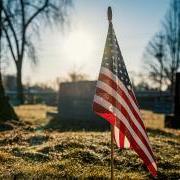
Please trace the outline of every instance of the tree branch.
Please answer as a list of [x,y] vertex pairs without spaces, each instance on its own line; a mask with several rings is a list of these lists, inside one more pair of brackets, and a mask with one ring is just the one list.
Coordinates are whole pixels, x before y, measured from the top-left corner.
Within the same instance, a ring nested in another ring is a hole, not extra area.
[[21,47],[21,51],[20,56],[21,56],[19,60],[22,61],[23,55],[24,55],[25,39],[26,39],[25,36],[26,29],[25,28],[25,14],[24,5],[24,1],[22,0],[20,0],[21,7],[21,11],[22,15],[21,14],[22,20],[22,38]]
[[8,44],[9,45],[11,54],[16,64],[17,62],[13,49],[11,41],[8,33],[6,29],[7,28],[2,27],[4,32],[5,32],[6,38],[7,38]]
[[37,16],[47,7],[49,0],[45,0],[45,2],[43,6],[38,9],[37,10],[29,19],[29,21],[28,19],[25,25],[25,30],[28,26],[36,16]]
[[8,14],[8,13],[4,7],[1,7],[4,9],[2,9],[4,13],[9,26],[11,30],[12,31],[16,46],[17,52],[17,56],[19,53],[19,43],[18,42],[20,41],[18,41],[16,33],[12,23]]

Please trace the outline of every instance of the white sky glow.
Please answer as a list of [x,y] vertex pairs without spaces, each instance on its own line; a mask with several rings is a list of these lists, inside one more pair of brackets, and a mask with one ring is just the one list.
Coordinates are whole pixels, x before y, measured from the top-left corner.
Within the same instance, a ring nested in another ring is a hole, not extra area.
[[74,64],[82,64],[87,61],[93,52],[93,50],[95,47],[94,41],[93,40],[93,36],[89,33],[82,29],[78,29],[70,33],[67,38],[66,38],[64,42],[62,51],[63,51],[64,58],[68,61],[74,62]]
[[[129,72],[133,71],[138,73],[143,71],[142,64],[142,55],[145,47],[154,34],[160,29],[161,22],[169,5],[169,0],[153,0],[149,1],[145,0],[135,0],[137,1],[129,0],[124,1],[122,0],[117,1],[101,0],[97,1],[85,0],[75,0],[71,26],[64,34],[58,29],[52,31],[47,28],[43,27],[40,32],[41,38],[40,42],[37,38],[35,41],[39,57],[39,65],[36,67],[31,67],[28,59],[24,58],[23,69],[23,80],[25,83],[28,78],[32,83],[52,81],[58,77],[67,77],[68,72],[71,71],[74,66],[81,69],[82,73],[86,73],[92,79],[96,79],[98,76],[107,34],[108,27],[108,23],[106,15],[107,7],[111,4],[113,12],[113,23],[116,35],[124,58],[125,63]],[[13,61],[6,71],[6,74],[15,74],[15,69]]]

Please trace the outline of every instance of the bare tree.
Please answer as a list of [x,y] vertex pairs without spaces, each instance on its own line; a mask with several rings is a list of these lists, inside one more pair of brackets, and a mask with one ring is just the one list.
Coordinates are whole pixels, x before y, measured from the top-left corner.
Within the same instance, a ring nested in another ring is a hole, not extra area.
[[5,0],[2,7],[3,15],[5,21],[3,24],[3,29],[10,52],[11,56],[14,61],[16,67],[17,73],[17,95],[20,105],[24,103],[23,89],[22,80],[22,75],[23,61],[25,56],[29,57],[33,63],[37,63],[37,56],[36,49],[32,40],[33,33],[39,33],[39,25],[42,25],[43,21],[46,25],[61,24],[65,22],[68,15],[67,7],[71,4],[71,0],[38,0],[34,1],[30,0]]
[[72,82],[76,82],[80,81],[87,80],[89,79],[88,75],[82,72],[82,67],[78,67],[78,69],[75,65],[69,73],[68,72],[69,80]]
[[73,71],[68,74],[69,76],[70,81],[72,82],[76,82],[86,80],[88,80],[88,76],[86,74],[77,72],[78,71]]
[[162,87],[166,79],[164,75],[164,69],[166,61],[166,56],[165,51],[166,53],[165,42],[165,38],[163,34],[161,33],[157,33],[148,44],[145,50],[144,57],[146,66],[149,73],[149,75],[153,82],[157,84],[160,94],[162,90]]
[[[180,67],[180,1],[178,0],[172,0],[170,6],[170,7],[165,17],[162,28],[161,32],[156,35],[155,36],[149,43],[145,51],[146,56],[147,54],[151,56],[151,59],[145,61],[147,65],[150,77],[152,78],[154,82],[159,84],[159,88],[160,92],[162,89],[162,85],[167,85],[173,97],[174,93],[175,77],[176,73]],[[144,59],[147,59],[147,55],[146,58]]]
[[174,93],[175,75],[178,70],[180,67],[180,1],[178,0],[172,0],[170,6],[170,8],[166,16],[165,17],[164,23],[163,25],[165,33],[167,49],[168,53],[167,54],[168,61],[165,66],[165,70],[166,76],[169,80],[170,84],[170,89],[173,95]]
[[13,120],[18,120],[18,118],[13,108],[10,104],[6,95],[5,94],[5,93],[2,81],[1,65],[2,55],[1,57],[2,53],[2,49],[1,45],[2,41],[2,20],[3,22],[2,15],[2,2],[3,4],[2,0],[0,0],[0,121]]

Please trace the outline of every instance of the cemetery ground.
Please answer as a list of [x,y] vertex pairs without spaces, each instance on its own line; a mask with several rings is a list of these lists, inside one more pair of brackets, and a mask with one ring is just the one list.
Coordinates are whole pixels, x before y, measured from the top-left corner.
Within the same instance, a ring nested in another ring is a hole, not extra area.
[[[67,179],[81,179],[86,178],[90,179],[99,178],[106,179],[110,178],[110,132],[77,132],[73,131],[65,132],[58,131],[59,122],[58,121],[46,118],[46,111],[56,111],[55,107],[50,107],[43,105],[23,105],[25,106],[16,107],[16,111],[20,117],[22,121],[21,123],[7,123],[11,128],[9,130],[0,132],[0,179],[58,179],[62,178]],[[149,111],[142,111],[145,122],[155,155],[157,159],[158,171],[158,179],[180,179],[180,130],[167,129],[163,128],[164,124],[163,115],[154,113]],[[152,178],[141,161],[133,151],[129,150],[120,150],[115,147],[115,177],[118,179],[152,179]],[[47,125],[50,121],[54,121],[54,126],[51,127]]]

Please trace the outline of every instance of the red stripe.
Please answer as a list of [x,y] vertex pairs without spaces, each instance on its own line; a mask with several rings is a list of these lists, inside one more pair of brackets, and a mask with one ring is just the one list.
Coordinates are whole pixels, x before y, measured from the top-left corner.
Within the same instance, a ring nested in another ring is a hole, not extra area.
[[[104,118],[104,115],[102,114],[108,114],[109,116],[111,115],[113,119],[117,119],[117,120],[121,121],[121,130],[124,134],[128,134],[126,135],[131,145],[131,146],[135,151],[141,158],[144,162],[144,164],[148,167],[149,171],[154,175],[152,176],[156,176],[157,174],[156,170],[152,165],[152,164],[147,156],[141,148],[136,142],[129,131],[125,126],[121,120],[117,117],[116,117],[109,111],[100,105],[95,102],[93,104],[93,108],[95,112],[96,113],[100,116]],[[115,125],[112,123],[111,121],[112,125]],[[119,126],[118,128],[120,128]]]
[[121,87],[117,85],[114,81],[107,76],[103,74],[100,74],[99,76],[99,80],[105,83],[114,89],[125,101],[134,115],[138,122],[139,122],[143,129],[145,129],[145,127],[143,123],[142,124],[141,116],[140,118],[138,114],[132,105],[129,99],[121,88]]
[[105,119],[111,124],[114,125],[116,120],[116,118],[112,113],[101,106],[94,102],[93,103],[93,111],[100,116]]
[[[148,150],[153,158],[154,158],[153,153],[148,143],[142,134],[136,126],[129,115],[129,114],[123,106],[113,97],[103,90],[99,88],[96,88],[96,95],[100,96],[101,97],[107,101],[115,107],[120,110],[120,111],[126,118],[135,132],[136,132],[137,136],[140,138],[143,143],[148,149]],[[121,146],[123,142],[124,145],[124,134],[120,131],[121,135],[120,134],[120,147],[124,147],[122,146]],[[120,129],[121,130],[121,124],[123,123],[120,123]],[[144,127],[143,130],[145,131]],[[127,136],[126,133],[125,135]]]

